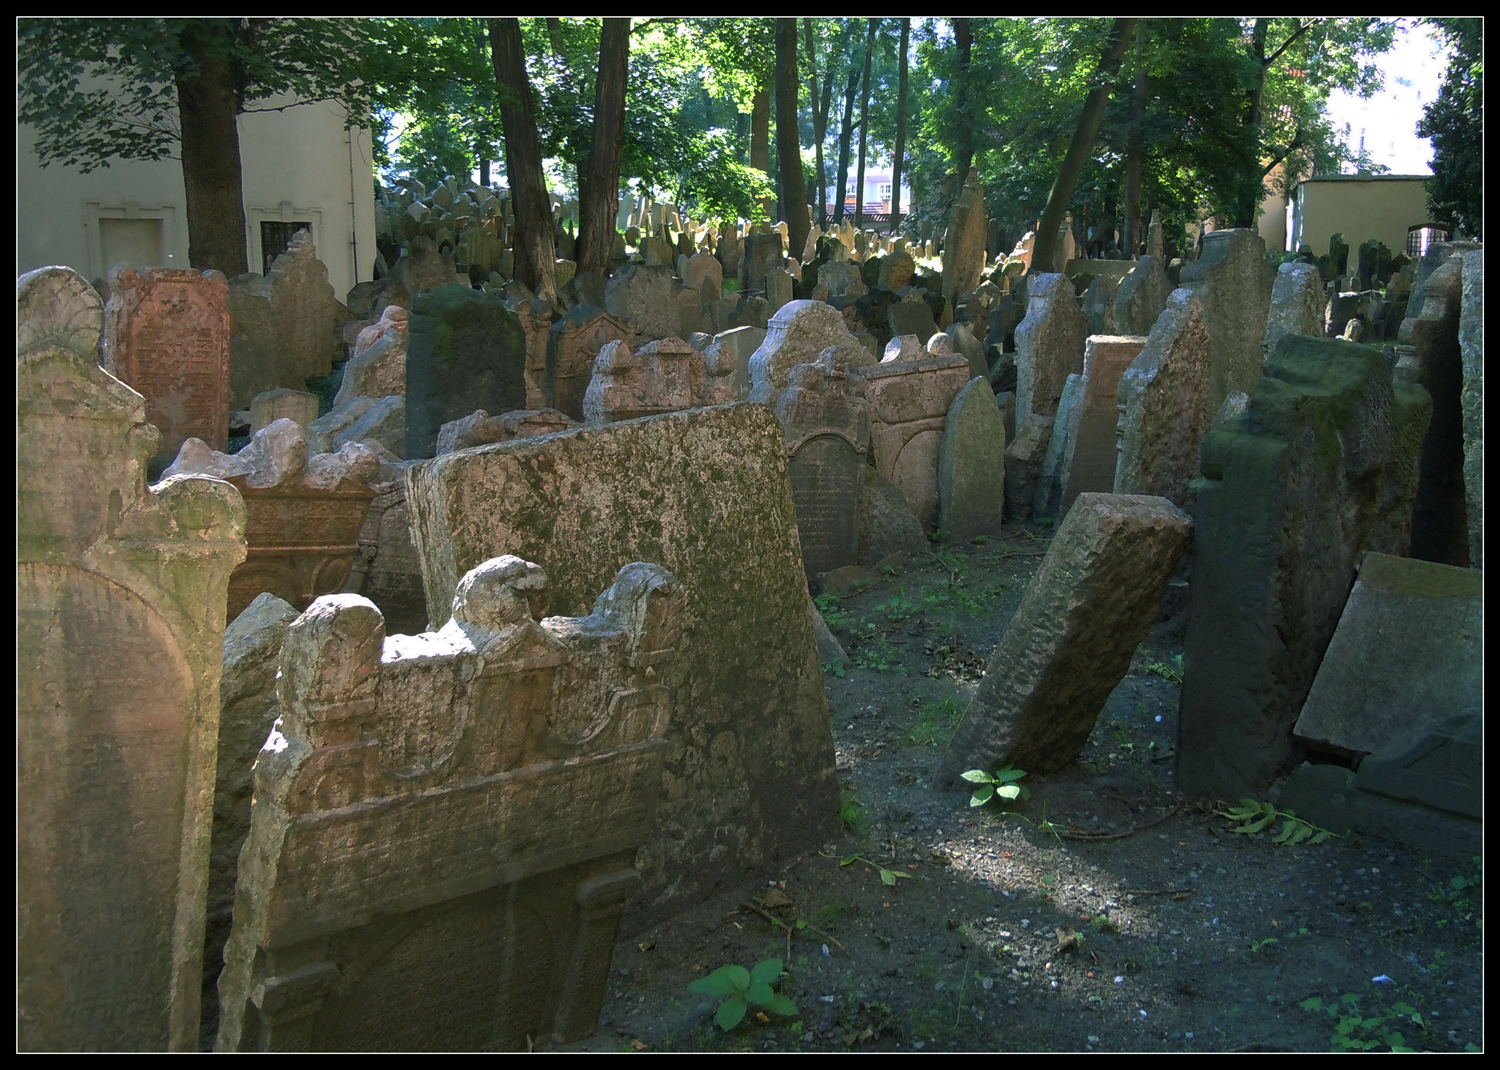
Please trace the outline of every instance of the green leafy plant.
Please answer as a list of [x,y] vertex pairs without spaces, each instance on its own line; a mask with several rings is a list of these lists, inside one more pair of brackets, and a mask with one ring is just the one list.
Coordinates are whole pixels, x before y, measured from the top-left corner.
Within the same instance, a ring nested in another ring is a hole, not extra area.
[[1424,1023],[1415,1008],[1403,1003],[1397,1004],[1391,1014],[1373,1014],[1367,1018],[1360,1010],[1358,993],[1344,993],[1338,1001],[1325,1004],[1321,997],[1310,997],[1299,1004],[1302,1009],[1313,1012],[1323,1011],[1335,1025],[1331,1040],[1332,1051],[1365,1051],[1385,1049],[1393,1052],[1410,1053],[1415,1050],[1407,1046],[1405,1036],[1394,1025],[1394,1020],[1407,1014],[1420,1028]]
[[1009,801],[1028,798],[1030,794],[1029,790],[1017,782],[1027,774],[1007,764],[992,775],[981,769],[970,770],[962,774],[963,779],[979,785],[971,795],[970,807],[979,807],[996,797]]
[[1239,806],[1217,811],[1219,815],[1227,818],[1238,825],[1233,832],[1254,835],[1266,830],[1280,817],[1283,823],[1271,842],[1280,845],[1289,846],[1306,842],[1312,844],[1322,843],[1331,838],[1339,838],[1336,834],[1297,817],[1293,810],[1281,811],[1269,802],[1260,802],[1246,798],[1241,800]]
[[841,800],[840,811],[841,826],[847,831],[857,833],[863,827],[864,811],[857,797],[853,793],[843,795]]
[[1183,684],[1182,654],[1177,654],[1172,660],[1171,664],[1159,661],[1148,661],[1144,667],[1146,671],[1160,676],[1170,682],[1179,685]]
[[878,870],[882,883],[891,886],[895,886],[900,878],[912,879],[912,874],[885,867],[871,861],[860,854],[852,854],[840,860],[840,866],[844,867],[859,862]]
[[839,596],[825,593],[814,597],[814,603],[819,612],[830,627],[848,627],[853,623],[853,619],[841,605]]
[[1119,721],[1115,721],[1112,725],[1114,737],[1118,746],[1128,754],[1133,753],[1134,745],[1130,740],[1123,725]]
[[738,965],[726,965],[689,984],[689,991],[722,1000],[715,1014],[715,1023],[726,1033],[738,1026],[752,1006],[782,1017],[795,1017],[799,1013],[794,1001],[773,991],[772,985],[783,975],[782,959],[764,959],[748,970]]
[[1268,937],[1263,939],[1254,941],[1250,944],[1250,948],[1251,952],[1257,954],[1269,945],[1276,944],[1280,942],[1278,938],[1274,937]]
[[946,745],[956,725],[963,715],[964,707],[952,697],[945,697],[934,703],[927,703],[920,707],[916,724],[909,729],[906,736],[907,742],[916,746],[931,746],[936,747]]

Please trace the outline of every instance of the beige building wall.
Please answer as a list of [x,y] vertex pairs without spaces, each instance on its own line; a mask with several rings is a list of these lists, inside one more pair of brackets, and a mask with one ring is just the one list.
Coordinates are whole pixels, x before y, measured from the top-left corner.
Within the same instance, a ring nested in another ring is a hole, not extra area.
[[1409,227],[1429,222],[1425,185],[1428,176],[1383,175],[1379,176],[1330,176],[1305,180],[1296,188],[1292,214],[1292,249],[1308,244],[1317,254],[1326,254],[1332,234],[1341,233],[1351,250],[1374,237],[1395,252],[1404,252]]
[[[374,194],[370,134],[363,129],[344,130],[343,111],[334,103],[325,102],[239,116],[239,128],[249,270],[263,272],[263,223],[309,223],[320,259],[327,265],[332,286],[340,300],[356,282],[372,280],[374,253]],[[69,265],[91,281],[103,278],[114,264],[189,268],[184,188],[179,161],[115,161],[86,175],[58,163],[42,169],[34,151],[34,131],[18,124],[17,273],[51,265]],[[255,106],[265,109],[289,102],[272,99]]]

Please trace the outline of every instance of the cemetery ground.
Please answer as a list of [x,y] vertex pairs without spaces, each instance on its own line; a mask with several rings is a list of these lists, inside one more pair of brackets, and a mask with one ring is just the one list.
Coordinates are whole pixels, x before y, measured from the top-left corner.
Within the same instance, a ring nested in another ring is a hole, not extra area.
[[[1159,621],[1105,707],[1079,761],[1058,775],[1022,777],[1030,796],[1001,809],[931,783],[938,758],[1045,552],[1049,528],[1006,524],[1004,537],[932,549],[817,602],[854,664],[824,667],[843,801],[843,837],[776,865],[654,929],[622,939],[615,950],[597,1034],[574,1049],[636,1051],[1055,1050],[1478,1050],[1482,1045],[1482,863],[1458,866],[1382,841],[1344,836],[1316,845],[1276,846],[1280,822],[1249,836],[1220,814],[1227,801],[1184,797],[1172,780],[1182,649],[1181,619]],[[774,959],[786,965],[777,990],[795,1001],[796,1016],[750,1012],[728,1033],[713,1023],[720,1000],[691,992],[687,986],[722,966]]]

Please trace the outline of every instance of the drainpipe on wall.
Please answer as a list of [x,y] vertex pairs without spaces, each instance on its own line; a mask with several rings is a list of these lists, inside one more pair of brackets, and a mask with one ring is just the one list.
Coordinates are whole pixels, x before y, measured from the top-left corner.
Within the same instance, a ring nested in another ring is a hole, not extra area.
[[353,275],[354,285],[359,284],[357,233],[358,228],[355,195],[355,165],[352,128],[346,128],[346,142],[350,167],[350,199],[349,204],[351,216],[351,223],[350,239],[353,261]]

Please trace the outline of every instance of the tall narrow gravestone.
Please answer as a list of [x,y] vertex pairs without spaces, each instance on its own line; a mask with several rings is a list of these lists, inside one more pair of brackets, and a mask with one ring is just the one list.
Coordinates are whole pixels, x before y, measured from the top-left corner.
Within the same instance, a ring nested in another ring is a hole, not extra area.
[[536,1039],[574,1040],[594,1031],[620,913],[642,885],[633,860],[650,829],[676,696],[658,675],[679,648],[680,589],[670,573],[649,564],[626,564],[586,618],[546,617],[547,575],[536,565],[508,555],[484,563],[463,577],[442,631],[387,638],[379,609],[356,594],[323,597],[291,625],[282,647],[277,693],[282,720],[257,759],[251,824],[238,875],[235,921],[225,953],[217,1050],[524,1050]]
[[1088,337],[1086,344],[1081,403],[1066,448],[1067,454],[1061,476],[1060,514],[1065,514],[1079,494],[1088,491],[1107,493],[1113,491],[1118,457],[1117,432],[1120,417],[1118,390],[1123,375],[1145,346],[1148,338],[1140,336],[1097,335]]
[[871,437],[876,469],[901,488],[925,531],[938,523],[938,463],[943,431],[951,404],[970,379],[967,359],[955,355],[910,362],[888,362],[860,368],[871,410]]
[[162,269],[144,272],[117,267],[110,275],[110,299],[104,311],[103,368],[147,398],[149,419],[161,432],[160,453],[173,456],[186,438],[197,437],[220,451],[226,447],[228,434],[230,326],[226,280],[220,272]]
[[17,739],[18,1047],[22,1050],[195,1050],[226,594],[231,569],[245,557],[245,510],[238,493],[224,481],[182,477],[147,486],[145,469],[160,440],[142,397],[87,359],[54,344],[18,354],[18,684]]
[[1006,435],[1002,415],[985,378],[975,377],[962,389],[951,404],[940,443],[938,472],[939,528],[945,540],[965,542],[979,535],[1000,536],[1004,497]]

